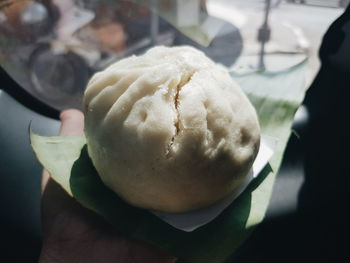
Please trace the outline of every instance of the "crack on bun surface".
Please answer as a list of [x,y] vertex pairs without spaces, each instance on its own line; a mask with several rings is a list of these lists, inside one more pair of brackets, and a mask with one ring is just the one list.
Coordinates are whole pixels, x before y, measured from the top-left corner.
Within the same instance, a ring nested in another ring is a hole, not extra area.
[[164,47],[160,46],[151,49],[141,56],[133,56],[121,60],[101,72],[95,74],[90,81],[84,95],[85,131],[89,155],[100,177],[105,184],[127,202],[135,206],[152,210],[177,213],[190,211],[210,206],[238,190],[244,182],[258,152],[260,140],[260,130],[256,112],[246,96],[224,67],[214,63],[201,52],[191,47]]

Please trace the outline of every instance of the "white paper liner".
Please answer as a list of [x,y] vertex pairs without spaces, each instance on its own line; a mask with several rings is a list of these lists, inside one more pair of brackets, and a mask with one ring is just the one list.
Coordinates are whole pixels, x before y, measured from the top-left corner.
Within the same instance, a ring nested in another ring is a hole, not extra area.
[[167,223],[178,229],[183,231],[190,232],[208,223],[214,219],[230,205],[244,190],[253,179],[258,176],[258,175],[268,162],[272,156],[277,143],[277,139],[267,136],[262,136],[259,151],[257,156],[249,173],[245,182],[240,189],[225,199],[216,204],[212,206],[207,208],[189,212],[183,213],[167,213],[155,211],[149,211]]

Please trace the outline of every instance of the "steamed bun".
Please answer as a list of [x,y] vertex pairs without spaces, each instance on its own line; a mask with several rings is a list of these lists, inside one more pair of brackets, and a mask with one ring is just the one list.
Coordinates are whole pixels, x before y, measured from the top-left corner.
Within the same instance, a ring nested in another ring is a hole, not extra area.
[[257,154],[260,140],[260,130],[255,110],[245,95],[223,67],[213,62],[201,52],[193,48],[185,47],[154,47],[143,55],[123,59],[93,76],[89,83],[84,96],[85,128],[89,155],[102,181],[128,203],[141,208],[166,212],[184,212],[209,206],[231,194],[243,184]]

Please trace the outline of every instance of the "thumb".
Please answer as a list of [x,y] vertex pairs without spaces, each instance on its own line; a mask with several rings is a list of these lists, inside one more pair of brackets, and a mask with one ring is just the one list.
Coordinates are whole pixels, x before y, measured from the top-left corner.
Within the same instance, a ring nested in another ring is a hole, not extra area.
[[64,136],[69,135],[79,135],[83,134],[84,126],[84,116],[82,112],[78,110],[72,109],[71,109],[63,111],[60,115],[61,125],[59,134]]

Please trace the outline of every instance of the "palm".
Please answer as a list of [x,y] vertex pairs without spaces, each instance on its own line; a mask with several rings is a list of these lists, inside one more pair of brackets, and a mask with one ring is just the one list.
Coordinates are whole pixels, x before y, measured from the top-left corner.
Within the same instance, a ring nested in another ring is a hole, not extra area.
[[[159,249],[143,243],[123,237],[114,229],[101,218],[92,212],[84,208],[66,193],[59,185],[50,180],[46,185],[42,200],[42,216],[44,240],[41,254],[39,262],[44,263],[48,262],[53,263],[84,263],[94,262],[105,263],[113,263],[117,262],[122,263],[160,263],[175,262],[176,258],[167,254]],[[66,135],[79,134],[83,132],[83,118],[82,114],[76,111],[69,111],[61,114],[62,125],[60,135]]]

